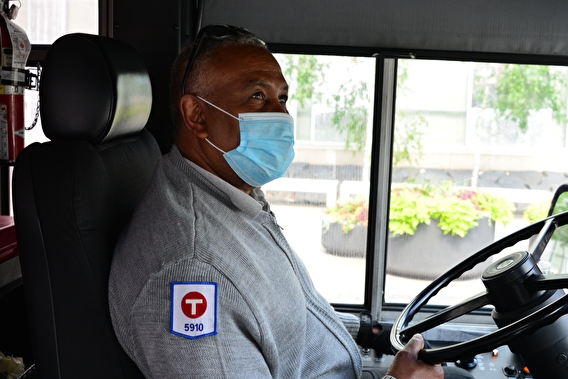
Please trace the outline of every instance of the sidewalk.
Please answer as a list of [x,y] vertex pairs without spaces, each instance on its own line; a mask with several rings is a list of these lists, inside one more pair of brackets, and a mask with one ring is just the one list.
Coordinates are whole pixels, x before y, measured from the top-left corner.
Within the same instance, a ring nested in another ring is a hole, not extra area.
[[334,256],[326,253],[321,243],[321,225],[323,213],[323,207],[303,206],[291,206],[278,204],[271,207],[289,243],[300,257],[307,268],[317,289],[328,301],[336,303],[363,303],[364,297],[365,269],[365,258],[348,258]]
[[[365,258],[340,257],[327,254],[321,244],[321,226],[323,214],[323,207],[276,204],[271,206],[286,237],[309,271],[315,286],[318,290],[329,302],[338,303],[362,304],[364,299],[365,271]],[[387,275],[385,287],[385,297],[387,302],[407,303],[431,282]],[[442,291],[436,298],[432,299],[432,304],[454,304],[470,296],[483,291],[484,287],[479,279],[458,281]],[[524,226],[527,223],[520,220],[513,223],[506,228],[502,228],[496,232],[496,237],[500,238]]]

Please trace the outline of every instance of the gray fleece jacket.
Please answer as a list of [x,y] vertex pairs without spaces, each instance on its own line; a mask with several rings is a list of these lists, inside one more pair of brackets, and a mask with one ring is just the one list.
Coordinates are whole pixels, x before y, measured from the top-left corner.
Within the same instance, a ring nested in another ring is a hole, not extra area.
[[109,285],[109,301],[112,320],[119,341],[147,378],[278,378],[282,379],[337,378],[359,378],[361,374],[361,360],[357,346],[332,308],[315,289],[304,266],[285,239],[261,191],[257,189],[249,196],[183,158],[175,147],[160,161],[145,197],[119,241],[113,260]]

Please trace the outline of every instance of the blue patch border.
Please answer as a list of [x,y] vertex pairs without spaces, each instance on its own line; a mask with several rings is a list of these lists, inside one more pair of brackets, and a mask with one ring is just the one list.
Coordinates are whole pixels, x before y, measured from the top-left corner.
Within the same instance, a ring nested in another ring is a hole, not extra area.
[[[171,282],[170,287],[170,301],[171,305],[170,314],[170,333],[178,336],[193,340],[218,334],[218,329],[217,331],[218,323],[218,282],[207,282],[201,281],[197,282],[191,281],[177,281],[175,282]],[[198,336],[190,336],[177,332],[173,330],[174,316],[174,286],[179,284],[199,285],[203,284],[210,285],[214,285],[215,291],[215,316],[214,331],[210,333],[205,334]]]

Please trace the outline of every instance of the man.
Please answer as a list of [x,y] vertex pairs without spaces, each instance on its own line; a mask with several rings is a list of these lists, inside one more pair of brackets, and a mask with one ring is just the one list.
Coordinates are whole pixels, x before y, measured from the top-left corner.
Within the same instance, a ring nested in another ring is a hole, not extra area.
[[[173,120],[176,125],[175,146],[159,163],[146,195],[118,244],[113,260],[109,288],[110,310],[116,333],[123,347],[148,378],[360,378],[361,360],[356,344],[331,307],[315,289],[304,266],[285,239],[259,187],[284,173],[293,158],[293,122],[286,109],[288,88],[278,63],[260,40],[243,29],[226,26],[209,26],[200,31],[193,48],[182,52],[174,64],[171,86]],[[422,337],[415,336],[391,366],[390,375],[399,378],[442,378],[441,368],[417,360],[418,351],[423,347]]]

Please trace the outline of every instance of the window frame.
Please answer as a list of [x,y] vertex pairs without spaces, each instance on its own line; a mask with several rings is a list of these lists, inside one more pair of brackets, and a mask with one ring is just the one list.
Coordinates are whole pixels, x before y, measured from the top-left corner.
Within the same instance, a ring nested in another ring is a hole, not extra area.
[[[390,184],[392,172],[392,159],[398,58],[412,58],[428,60],[465,61],[496,63],[531,64],[568,66],[568,57],[558,56],[544,56],[462,52],[440,51],[396,51],[375,49],[329,46],[269,44],[270,50],[274,53],[332,55],[372,57],[376,58],[375,73],[375,84],[371,163],[369,201],[369,223],[367,241],[365,292],[363,305],[343,304],[332,304],[336,310],[354,313],[368,310],[374,315],[380,315],[380,320],[395,320],[405,306],[401,304],[386,304],[384,297],[385,284],[390,192]],[[495,326],[490,316],[490,310],[483,309],[460,318],[459,324],[473,324],[491,329]],[[442,306],[430,305],[424,308],[420,317],[424,317],[439,310]]]

